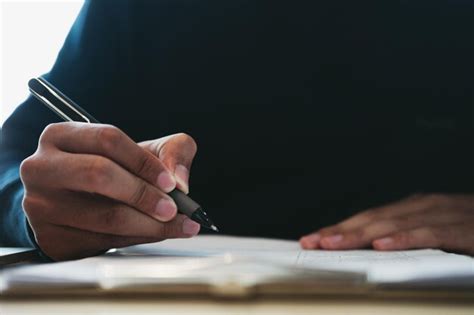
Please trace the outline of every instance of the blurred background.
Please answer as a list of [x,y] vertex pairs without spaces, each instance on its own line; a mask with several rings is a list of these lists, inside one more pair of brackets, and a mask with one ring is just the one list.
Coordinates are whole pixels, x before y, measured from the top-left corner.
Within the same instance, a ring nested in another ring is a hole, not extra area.
[[14,109],[28,97],[27,81],[31,78],[48,72],[52,66],[70,28],[74,21],[84,1],[80,0],[30,0],[26,1],[18,0],[0,0],[0,127]]

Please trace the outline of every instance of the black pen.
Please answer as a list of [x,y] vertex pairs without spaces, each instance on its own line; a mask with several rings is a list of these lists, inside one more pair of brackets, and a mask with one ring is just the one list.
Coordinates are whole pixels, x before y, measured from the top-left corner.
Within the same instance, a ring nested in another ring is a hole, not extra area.
[[[96,119],[75,103],[56,88],[53,85],[43,78],[39,77],[40,78],[31,79],[28,83],[29,89],[32,95],[34,96],[64,120],[89,123],[100,123]],[[176,204],[179,212],[185,215],[194,221],[205,227],[213,230],[217,232],[218,228],[215,226],[201,206],[180,190],[175,189],[169,193],[169,194]]]

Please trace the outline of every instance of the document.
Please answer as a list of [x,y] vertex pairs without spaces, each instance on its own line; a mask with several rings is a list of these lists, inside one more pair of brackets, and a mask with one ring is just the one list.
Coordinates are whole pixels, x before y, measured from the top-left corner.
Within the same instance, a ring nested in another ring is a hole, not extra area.
[[370,282],[412,282],[428,280],[435,280],[461,278],[463,282],[474,284],[474,258],[467,256],[448,253],[440,250],[429,249],[398,251],[350,250],[340,251],[318,250],[302,250],[298,242],[294,241],[259,238],[252,238],[225,236],[200,236],[188,240],[182,239],[168,240],[160,243],[139,245],[119,250],[122,255],[157,255],[189,257],[229,254],[238,257],[256,258],[273,263],[285,264],[290,266],[321,270],[328,270],[348,272],[360,272],[366,274]]
[[385,252],[370,250],[329,251],[325,250],[302,250],[297,241],[212,235],[205,235],[187,239],[176,239],[150,244],[139,245],[110,251],[104,255],[74,261],[26,266],[5,270],[0,275],[0,290],[5,292],[26,287],[30,289],[37,287],[43,290],[49,287],[59,288],[98,287],[101,291],[122,288],[155,288],[166,289],[171,285],[194,286],[204,284],[222,287],[230,283],[239,287],[249,287],[265,283],[279,283],[280,288],[285,282],[292,282],[294,291],[294,281],[309,280],[313,279],[316,284],[344,283],[344,285],[362,285],[394,284],[399,285],[422,284],[439,288],[445,286],[466,287],[474,289],[474,259],[468,256],[453,254],[438,250],[431,249]]

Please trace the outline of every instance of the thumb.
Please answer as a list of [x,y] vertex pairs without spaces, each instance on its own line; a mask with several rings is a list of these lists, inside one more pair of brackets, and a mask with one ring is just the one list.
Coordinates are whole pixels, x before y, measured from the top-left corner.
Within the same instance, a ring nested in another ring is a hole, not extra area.
[[177,188],[187,194],[189,191],[189,176],[192,162],[197,151],[197,145],[192,137],[184,133],[179,133],[158,139],[153,153],[160,159],[175,177],[177,184]]

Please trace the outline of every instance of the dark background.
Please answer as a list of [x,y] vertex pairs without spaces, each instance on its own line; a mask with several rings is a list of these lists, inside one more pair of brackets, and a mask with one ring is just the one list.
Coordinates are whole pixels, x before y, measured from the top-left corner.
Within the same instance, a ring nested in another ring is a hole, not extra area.
[[[87,2],[73,28],[52,71],[45,77],[101,121],[116,125],[138,142],[178,132],[186,132],[195,138],[199,147],[191,178],[191,196],[202,204],[224,233],[294,238],[371,206],[379,205],[419,192],[473,192],[473,27],[473,10],[471,1],[97,1]],[[59,120],[35,100],[29,98],[4,125],[4,150],[26,157],[34,151],[41,130],[49,123]]]

